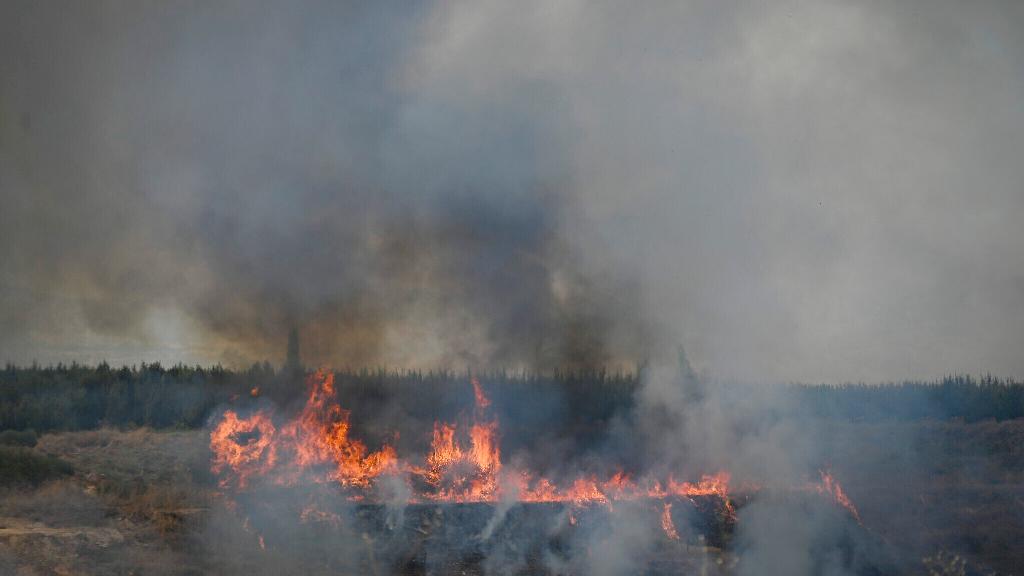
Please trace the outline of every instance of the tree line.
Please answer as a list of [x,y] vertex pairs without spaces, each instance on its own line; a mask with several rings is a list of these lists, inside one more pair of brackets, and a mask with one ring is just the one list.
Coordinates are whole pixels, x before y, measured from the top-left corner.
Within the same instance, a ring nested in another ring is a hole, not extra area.
[[[67,363],[44,367],[7,365],[0,373],[0,430],[34,430],[38,432],[105,427],[200,428],[224,406],[272,401],[277,407],[302,402],[304,374],[291,369],[276,370],[267,363],[256,364],[245,370],[181,365],[166,368],[157,363],[115,368],[104,363],[94,366]],[[851,384],[838,386],[776,385],[773,409],[796,415],[857,421],[905,421],[926,419],[1003,420],[1024,417],[1024,383],[1014,380],[956,375],[932,382],[906,382],[877,385]],[[570,429],[589,430],[631,409],[644,372],[627,373],[596,370],[555,372],[551,374],[499,371],[478,375],[505,419],[503,426],[551,425],[552,421]],[[472,407],[472,394],[467,394],[469,374],[444,371],[392,371],[381,369],[336,371],[336,384],[341,405],[362,416],[361,427],[377,415],[394,413],[397,405],[403,415],[428,422],[439,417],[452,418]],[[716,383],[731,394],[743,394],[744,385]]]

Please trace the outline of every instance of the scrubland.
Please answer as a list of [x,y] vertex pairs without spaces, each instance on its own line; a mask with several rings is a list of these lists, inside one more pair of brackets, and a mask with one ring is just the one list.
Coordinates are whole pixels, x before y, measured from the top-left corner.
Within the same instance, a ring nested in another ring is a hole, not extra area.
[[[203,431],[100,430],[43,434],[34,446],[3,447],[28,453],[54,469],[6,483],[0,495],[0,574],[36,575],[107,574],[206,574],[259,565],[262,552],[249,533],[223,520],[230,513],[209,472],[207,438]],[[831,453],[834,470],[858,508],[865,527],[906,556],[915,558],[913,572],[921,574],[1020,574],[1024,558],[1024,419],[999,422],[835,423],[823,441]]]

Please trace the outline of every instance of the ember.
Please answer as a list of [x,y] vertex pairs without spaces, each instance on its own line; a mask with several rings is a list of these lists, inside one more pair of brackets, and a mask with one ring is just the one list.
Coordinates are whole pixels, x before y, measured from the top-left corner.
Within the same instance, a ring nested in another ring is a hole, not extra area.
[[679,535],[675,527],[671,514],[672,504],[667,501],[664,505],[663,511],[661,517],[661,525],[667,537],[672,540],[679,540]]

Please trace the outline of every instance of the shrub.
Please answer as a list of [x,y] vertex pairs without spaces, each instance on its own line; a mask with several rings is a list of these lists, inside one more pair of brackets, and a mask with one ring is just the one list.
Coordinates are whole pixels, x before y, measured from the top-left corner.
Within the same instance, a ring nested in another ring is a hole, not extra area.
[[[0,516],[23,518],[56,527],[87,526],[97,526],[102,524],[107,516],[106,506],[96,495],[86,492],[75,479],[68,477],[48,482],[41,486],[26,489],[14,488],[0,490]],[[7,574],[1,570],[0,574]]]
[[0,485],[4,486],[29,484],[38,485],[49,479],[72,474],[74,470],[69,463],[52,456],[40,454],[30,449],[22,447],[0,446]]
[[0,431],[0,445],[5,446],[13,446],[34,447],[37,442],[37,436],[34,430],[30,429],[26,430],[6,430]]

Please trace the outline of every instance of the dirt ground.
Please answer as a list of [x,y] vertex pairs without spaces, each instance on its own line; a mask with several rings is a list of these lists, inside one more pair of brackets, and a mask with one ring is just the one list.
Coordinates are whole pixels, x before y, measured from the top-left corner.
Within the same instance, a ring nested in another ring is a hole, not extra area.
[[[201,431],[100,430],[42,436],[35,450],[65,459],[75,467],[74,477],[53,481],[34,489],[10,489],[0,494],[0,574],[24,575],[180,575],[239,572],[264,573],[274,562],[273,551],[261,553],[252,534],[232,515],[209,475],[206,435]],[[1024,566],[1024,420],[1000,423],[835,424],[825,439],[836,473],[859,510],[865,528],[895,548],[921,559],[912,574],[1021,574]]]

